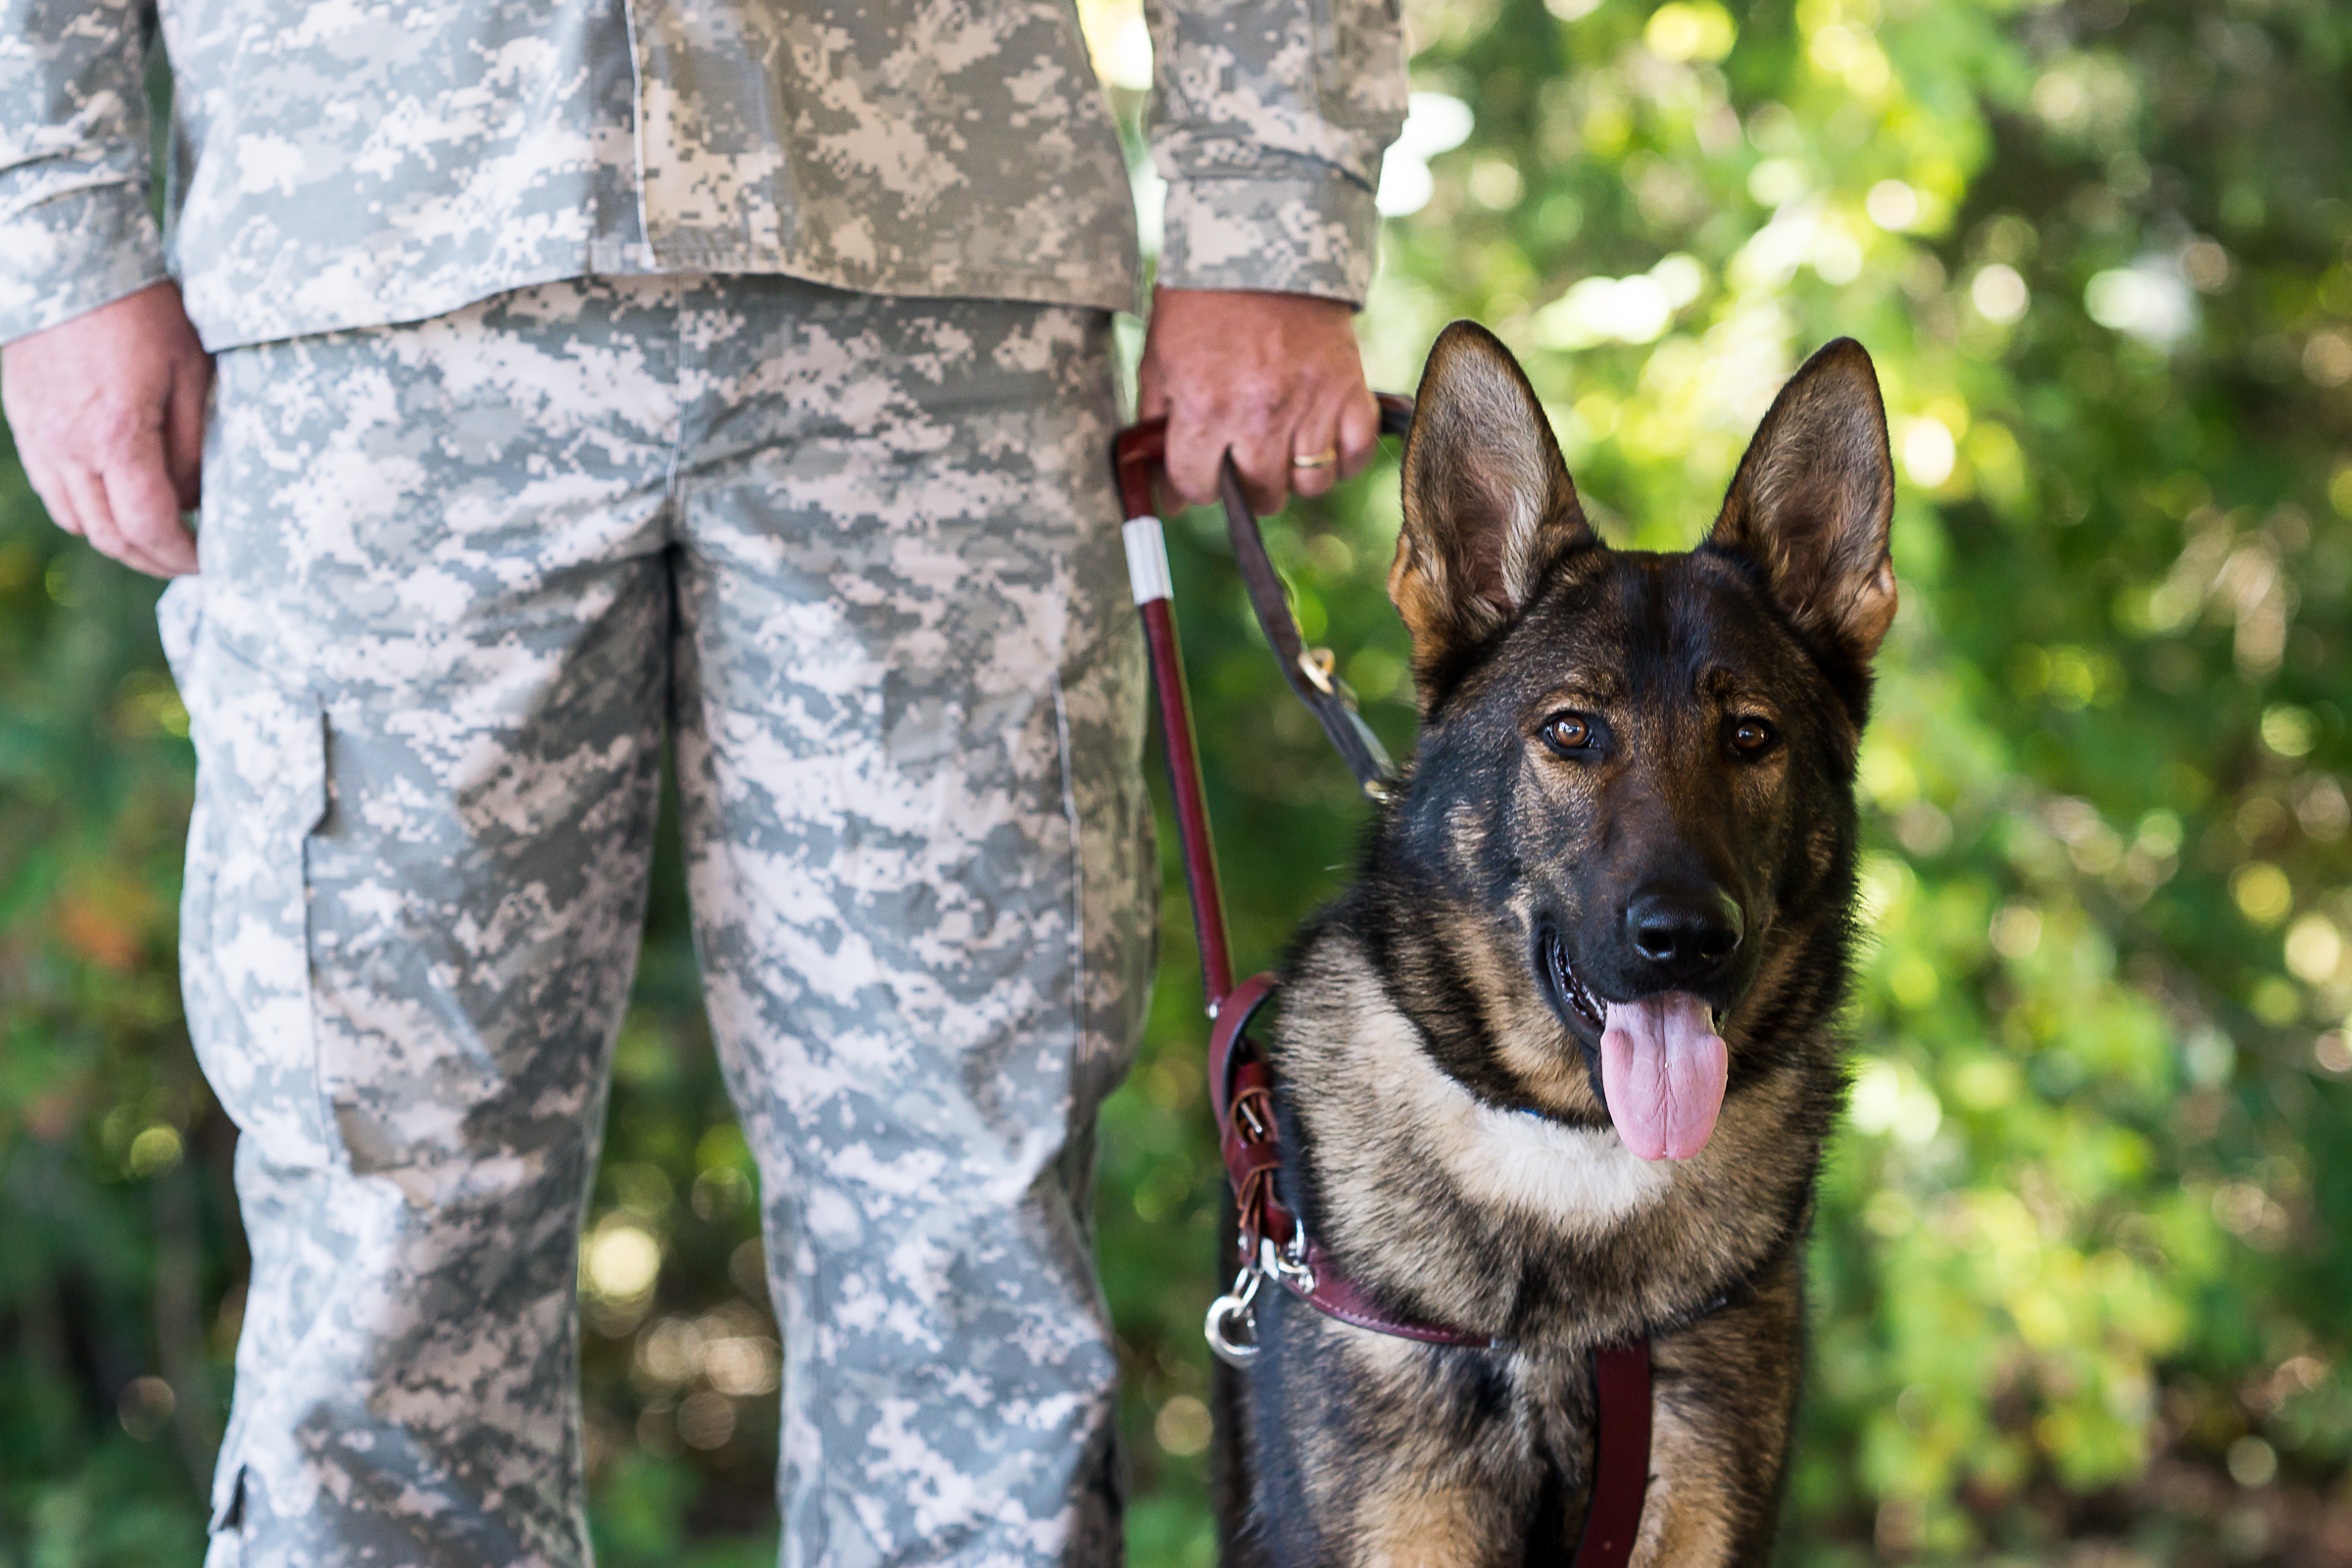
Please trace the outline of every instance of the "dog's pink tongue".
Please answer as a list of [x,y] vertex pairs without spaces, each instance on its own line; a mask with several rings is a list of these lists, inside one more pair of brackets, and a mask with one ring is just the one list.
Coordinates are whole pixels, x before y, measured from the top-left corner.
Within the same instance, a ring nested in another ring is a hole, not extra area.
[[1728,1049],[1713,1029],[1708,1006],[1688,993],[1669,993],[1633,1004],[1608,1004],[1601,1046],[1603,1087],[1611,1119],[1628,1149],[1644,1159],[1691,1157],[1705,1145],[1718,1117],[1728,1077]]

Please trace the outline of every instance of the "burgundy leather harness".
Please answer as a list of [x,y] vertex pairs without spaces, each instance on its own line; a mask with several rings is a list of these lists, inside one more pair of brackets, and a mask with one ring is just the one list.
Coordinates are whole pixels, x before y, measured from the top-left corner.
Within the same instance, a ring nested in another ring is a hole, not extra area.
[[[1113,466],[1127,518],[1125,536],[1131,578],[1146,631],[1210,1017],[1208,1078],[1223,1158],[1240,1213],[1240,1269],[1232,1289],[1211,1307],[1205,1330],[1213,1350],[1239,1365],[1256,1353],[1250,1334],[1255,1298],[1263,1282],[1271,1278],[1318,1312],[1366,1330],[1439,1346],[1506,1350],[1508,1343],[1487,1335],[1391,1314],[1352,1281],[1281,1200],[1275,1183],[1283,1158],[1270,1071],[1248,1028],[1280,984],[1271,973],[1234,984],[1215,862],[1175,624],[1164,535],[1152,502],[1152,472],[1164,454],[1165,420],[1150,420],[1122,431],[1113,444]],[[1597,1417],[1596,1458],[1592,1496],[1573,1568],[1625,1568],[1636,1539],[1648,1478],[1651,1412],[1650,1347],[1642,1340],[1599,1348],[1593,1357]],[[1332,669],[1328,652],[1305,649],[1229,455],[1219,476],[1229,534],[1254,612],[1295,693],[1308,706],[1368,795],[1384,800],[1395,768]],[[1411,422],[1411,400],[1384,393],[1380,398],[1383,434],[1403,435]]]
[[1279,985],[1276,975],[1262,973],[1242,984],[1224,1003],[1212,1023],[1208,1074],[1213,1108],[1221,1134],[1221,1153],[1238,1201],[1241,1256],[1255,1268],[1262,1262],[1261,1243],[1274,1248],[1274,1277],[1302,1299],[1327,1315],[1370,1330],[1432,1344],[1501,1349],[1508,1343],[1484,1335],[1387,1313],[1348,1278],[1282,1202],[1274,1185],[1283,1156],[1273,1103],[1271,1074],[1246,1031],[1250,1020]]

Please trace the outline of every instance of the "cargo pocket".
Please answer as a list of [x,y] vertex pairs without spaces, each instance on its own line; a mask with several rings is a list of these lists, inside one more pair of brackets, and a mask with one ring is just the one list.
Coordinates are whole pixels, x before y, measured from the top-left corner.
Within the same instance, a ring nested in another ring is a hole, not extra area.
[[325,813],[325,718],[317,699],[230,650],[204,625],[201,578],[182,578],[168,591],[158,612],[167,652],[186,709],[197,758],[197,783],[181,906],[181,985],[191,1038],[210,1086],[232,1119],[271,1164],[318,1165],[330,1159],[313,1031],[306,852],[308,838]]

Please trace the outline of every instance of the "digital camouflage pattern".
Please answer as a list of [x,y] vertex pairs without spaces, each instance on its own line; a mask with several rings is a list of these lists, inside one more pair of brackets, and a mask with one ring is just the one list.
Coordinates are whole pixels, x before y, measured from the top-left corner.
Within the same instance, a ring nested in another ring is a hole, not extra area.
[[1117,419],[1107,316],[1089,310],[994,302],[900,302],[779,279],[666,277],[551,283],[423,323],[313,336],[222,355],[196,576],[173,584],[162,612],[200,760],[182,924],[189,1024],[210,1080],[240,1128],[236,1179],[255,1260],[219,1479],[213,1568],[585,1564],[573,1297],[580,1225],[644,905],[664,724],[675,734],[699,939],[714,1035],[762,1177],[765,1239],[787,1357],[781,1472],[787,1564],[1111,1562],[1117,1555],[1110,1331],[1093,1275],[1090,1196],[1094,1112],[1129,1062],[1147,994],[1155,874],[1140,762],[1145,674],[1104,453]]
[[[1139,271],[1127,170],[1069,0],[865,0],[826,6],[808,0],[446,0],[421,10],[298,0],[0,0],[0,342],[34,332],[172,273],[208,348],[427,318],[505,289],[575,275],[687,271],[777,272],[852,289],[927,297],[989,297],[1118,309],[1135,305]],[[1396,0],[1155,0],[1154,157],[1170,182],[1160,281],[1176,286],[1279,290],[1360,300],[1371,276],[1379,156],[1403,122],[1407,90]],[[168,255],[148,216],[148,114],[141,74],[158,14],[175,81]]]

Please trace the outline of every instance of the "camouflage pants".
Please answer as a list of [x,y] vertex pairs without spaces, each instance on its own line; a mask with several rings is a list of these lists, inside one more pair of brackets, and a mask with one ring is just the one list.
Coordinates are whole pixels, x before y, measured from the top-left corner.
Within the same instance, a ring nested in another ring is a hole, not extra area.
[[1117,1557],[1109,1330],[1093,1272],[1089,1187],[1095,1110],[1130,1061],[1148,978],[1152,867],[1139,768],[1144,674],[1104,456],[1115,414],[1106,317],[1078,309],[855,296],[776,278],[656,277],[536,286],[424,323],[293,339],[224,355],[207,463],[200,575],[172,588],[162,613],[200,757],[182,927],[187,1014],[208,1078],[241,1130],[236,1179],[255,1259],[216,1502],[213,1568],[585,1564],[574,1292],[578,1231],[643,913],[663,731],[674,736],[699,948],[714,1034],[762,1179],[765,1243],[787,1355],[780,1479],[786,1564],[1109,1562]]

